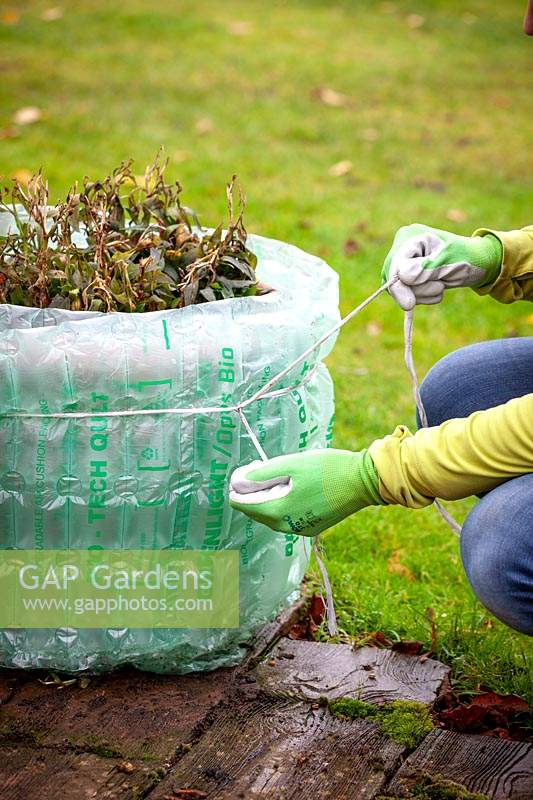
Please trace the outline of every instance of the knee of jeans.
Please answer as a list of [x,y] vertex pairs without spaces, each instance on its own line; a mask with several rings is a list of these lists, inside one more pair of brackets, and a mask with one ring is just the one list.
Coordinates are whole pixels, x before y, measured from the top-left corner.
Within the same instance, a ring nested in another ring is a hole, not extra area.
[[[429,426],[436,426],[455,415],[453,410],[456,403],[455,390],[457,375],[461,368],[468,348],[463,348],[446,355],[431,368],[421,383],[420,391]],[[421,421],[417,410],[417,427],[421,427]]]
[[513,525],[504,504],[490,494],[481,500],[465,520],[461,535],[461,557],[468,580],[476,596],[491,613],[506,624],[528,635],[533,635],[533,577],[531,566],[530,532],[517,530]]

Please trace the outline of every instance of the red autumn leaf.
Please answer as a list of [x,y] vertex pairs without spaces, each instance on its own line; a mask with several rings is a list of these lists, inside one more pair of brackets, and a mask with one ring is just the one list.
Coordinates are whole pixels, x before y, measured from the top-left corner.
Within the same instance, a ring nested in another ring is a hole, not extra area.
[[441,712],[439,716],[440,720],[446,723],[448,727],[452,730],[460,732],[473,732],[473,729],[477,729],[482,723],[485,717],[485,710],[481,707],[459,705],[453,709]]
[[473,697],[471,701],[471,705],[476,706],[480,706],[490,710],[496,710],[505,716],[510,717],[523,712],[527,712],[529,709],[528,703],[521,698],[515,695],[500,695],[494,692],[487,692]]
[[318,625],[322,622],[325,616],[326,612],[326,607],[324,601],[320,595],[313,595],[310,602],[309,607],[308,613],[310,618]]
[[403,640],[396,642],[392,645],[392,650],[407,655],[418,655],[422,652],[423,646],[421,642],[413,640]]

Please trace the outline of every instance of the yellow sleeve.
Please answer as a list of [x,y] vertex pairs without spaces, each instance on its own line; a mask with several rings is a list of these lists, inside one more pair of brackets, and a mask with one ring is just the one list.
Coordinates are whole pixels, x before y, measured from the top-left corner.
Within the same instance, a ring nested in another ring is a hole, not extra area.
[[491,234],[500,239],[503,249],[503,257],[502,266],[499,276],[492,284],[475,289],[478,294],[489,294],[502,303],[509,303],[519,300],[533,300],[533,226],[529,226],[519,230],[504,232],[482,228],[475,231],[473,236]]
[[385,502],[416,508],[428,505],[436,498],[452,500],[462,498],[489,490],[510,478],[533,472],[533,394],[529,394],[490,409],[476,412],[466,418],[448,420],[439,426],[418,430],[414,435],[404,426],[397,427],[393,434],[375,442],[370,446],[369,451],[378,472],[380,493]]

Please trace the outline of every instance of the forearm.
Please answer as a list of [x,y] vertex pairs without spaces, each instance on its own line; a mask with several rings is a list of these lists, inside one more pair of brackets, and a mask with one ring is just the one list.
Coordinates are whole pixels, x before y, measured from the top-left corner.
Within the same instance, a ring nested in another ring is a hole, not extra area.
[[522,229],[507,232],[495,231],[488,229],[478,229],[473,236],[483,236],[487,234],[491,234],[499,239],[503,248],[503,257],[501,269],[497,278],[491,284],[475,289],[478,294],[488,294],[503,303],[510,303],[521,299],[533,301],[533,226],[529,226]]
[[533,393],[488,410],[476,412],[467,418],[450,420],[439,426],[420,430],[413,435],[403,426],[399,426],[393,434],[375,442],[370,446],[369,451],[379,475],[379,491],[385,502],[417,508],[429,505],[436,497],[449,500],[458,499],[489,490],[508,479],[533,471]]

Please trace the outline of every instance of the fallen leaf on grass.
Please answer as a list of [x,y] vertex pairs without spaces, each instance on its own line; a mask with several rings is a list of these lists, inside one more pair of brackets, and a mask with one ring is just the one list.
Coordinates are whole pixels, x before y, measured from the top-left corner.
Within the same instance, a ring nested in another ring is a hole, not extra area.
[[27,185],[32,177],[32,171],[22,168],[12,172],[10,175],[10,179],[16,180],[23,185]]
[[231,21],[228,25],[228,32],[235,36],[244,36],[248,35],[251,31],[252,27],[251,23],[247,21]]
[[446,186],[443,182],[435,180],[415,179],[413,182],[413,186],[416,188],[425,189],[437,193],[444,193],[446,190]]
[[419,28],[423,26],[425,22],[425,18],[418,14],[411,14],[406,17],[406,23],[411,29],[415,29]]
[[4,8],[0,13],[0,19],[3,24],[10,26],[15,25],[19,22],[21,15],[20,10],[13,8]]
[[62,18],[63,14],[63,9],[60,7],[51,7],[44,10],[41,14],[41,18],[43,21],[50,22],[56,21]]
[[350,256],[358,252],[361,248],[358,242],[352,238],[348,238],[344,243],[343,247],[343,251],[346,256]]
[[212,119],[207,117],[203,117],[205,118],[201,118],[196,122],[195,127],[196,132],[200,135],[204,135],[212,132],[214,127]]
[[[382,326],[377,321],[371,321],[367,323],[366,329],[367,335],[371,337],[376,337],[380,335],[382,331]],[[393,571],[390,568],[389,571]],[[405,570],[406,568],[401,567]]]
[[12,127],[8,127],[0,129],[0,140],[15,138],[19,135],[19,133],[16,128]]
[[461,19],[465,24],[469,25],[473,24],[477,21],[478,17],[470,12],[467,12],[462,15]]
[[348,174],[352,171],[353,167],[353,163],[349,160],[343,160],[336,163],[329,167],[328,172],[331,175],[335,177],[341,177]]
[[446,215],[447,219],[456,222],[463,222],[468,219],[468,215],[463,210],[456,208],[451,208],[447,210]]
[[[409,580],[414,581],[415,577],[411,570],[400,561],[400,550],[394,550],[387,562],[387,571],[391,574],[396,574],[406,578]],[[372,334],[368,329],[373,323],[369,323],[366,331],[371,335],[378,335],[376,334]]]
[[341,107],[346,105],[348,101],[348,97],[328,87],[317,87],[312,92],[312,97],[326,105],[332,107]]
[[42,119],[42,110],[35,106],[26,106],[28,107],[23,107],[17,110],[13,116],[13,122],[18,125],[22,126],[36,123]]

